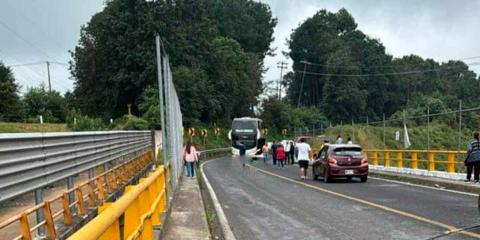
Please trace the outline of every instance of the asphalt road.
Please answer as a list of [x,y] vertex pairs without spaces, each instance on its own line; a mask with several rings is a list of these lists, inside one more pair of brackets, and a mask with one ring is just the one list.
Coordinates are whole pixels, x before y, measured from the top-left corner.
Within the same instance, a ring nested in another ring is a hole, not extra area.
[[[255,162],[243,167],[238,159],[222,158],[207,162],[204,166],[204,170],[223,208],[236,239],[432,239],[480,239],[480,232],[477,228],[461,231],[459,229],[480,224],[480,214],[478,209],[476,196],[398,183],[390,181],[370,178],[367,183],[361,183],[357,180],[339,180],[326,184],[320,181],[307,180],[299,181],[297,166],[288,166],[284,169],[280,169],[270,164],[266,165],[261,162]],[[446,235],[442,235],[449,231],[459,231]]]

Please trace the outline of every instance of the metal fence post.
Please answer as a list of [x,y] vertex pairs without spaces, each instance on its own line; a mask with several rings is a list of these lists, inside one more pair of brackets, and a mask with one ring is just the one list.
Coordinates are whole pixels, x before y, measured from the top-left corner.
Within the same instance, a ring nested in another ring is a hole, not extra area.
[[385,113],[383,113],[383,148],[385,151],[386,147],[386,126]]
[[[39,189],[35,189],[34,194],[35,201],[35,205],[41,204],[44,200],[43,192],[43,188],[37,188]],[[44,213],[42,208],[36,210],[36,222],[37,224],[43,221],[44,219]],[[38,234],[41,238],[42,237],[45,235],[45,230],[44,226],[42,226],[38,228]]]
[[427,164],[427,169],[431,168],[430,167],[430,160],[431,162],[430,153],[430,118],[430,112],[429,103],[427,103],[427,157],[428,155]]
[[[69,190],[73,188],[74,188],[74,177],[68,177],[66,180],[67,185],[67,189]],[[69,204],[72,204],[75,200],[75,195],[73,191],[69,193]],[[71,210],[73,214],[75,211],[75,207],[72,207]]]
[[460,99],[459,104],[459,114],[458,131],[458,141],[457,150],[459,151],[461,147],[461,138],[462,122],[462,102]]

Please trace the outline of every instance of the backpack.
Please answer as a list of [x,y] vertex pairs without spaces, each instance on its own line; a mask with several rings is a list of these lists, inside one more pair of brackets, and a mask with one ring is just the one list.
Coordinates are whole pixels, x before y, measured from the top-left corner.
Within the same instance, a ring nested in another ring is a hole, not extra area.
[[281,145],[277,147],[275,151],[276,153],[276,158],[277,160],[281,160],[285,159],[285,154],[284,147]]
[[473,141],[470,143],[471,149],[471,150],[468,155],[466,161],[467,164],[471,164],[478,163],[480,162],[480,142],[478,141]]

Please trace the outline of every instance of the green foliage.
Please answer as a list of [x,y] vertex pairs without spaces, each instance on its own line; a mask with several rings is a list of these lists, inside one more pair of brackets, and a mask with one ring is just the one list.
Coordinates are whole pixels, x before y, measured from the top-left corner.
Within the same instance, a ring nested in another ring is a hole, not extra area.
[[213,11],[214,17],[219,25],[219,30],[222,35],[234,39],[240,43],[246,51],[258,54],[263,59],[264,56],[270,52],[270,43],[274,40],[273,36],[273,32],[277,22],[277,18],[272,18],[272,14],[269,6],[264,3],[246,0],[217,0]]
[[105,123],[99,118],[93,118],[86,116],[78,115],[76,119],[77,119],[76,124],[74,124],[69,128],[73,131],[101,131],[108,130],[108,129]]
[[114,129],[119,130],[146,130],[150,129],[149,126],[149,122],[141,118],[139,118],[135,116],[124,115],[123,117],[117,120],[114,124]]
[[295,107],[287,103],[281,101],[274,97],[272,97],[263,101],[262,106],[261,118],[264,122],[264,126],[270,129],[270,133],[274,135],[279,133],[283,129],[288,129],[292,135],[294,128],[304,130],[312,129],[313,127],[318,128],[327,124],[327,120],[322,113],[320,113],[317,109],[308,107]]
[[[292,104],[298,104],[299,100],[301,105],[321,107],[321,111],[331,120],[335,122],[365,121],[367,115],[371,121],[381,120],[384,113],[387,117],[400,115],[405,107],[409,113],[416,113],[425,112],[427,103],[430,102],[432,112],[439,112],[445,109],[456,109],[459,100],[463,101],[465,107],[473,107],[478,105],[477,95],[480,89],[476,75],[466,64],[460,61],[451,61],[444,63],[439,63],[431,59],[424,59],[418,56],[410,55],[395,59],[386,53],[385,48],[380,41],[369,37],[358,29],[354,19],[344,8],[335,13],[321,10],[309,18],[292,32],[289,42],[290,52],[288,53],[294,62],[293,67],[294,71],[286,75],[285,79],[288,86],[288,98]],[[414,72],[414,74],[384,74],[382,73]],[[314,65],[304,65],[304,60],[314,63]],[[304,66],[307,73],[303,74]]]
[[148,122],[149,129],[161,129],[161,117],[159,99],[158,93],[158,89],[153,88],[149,86],[143,93],[140,97],[138,107],[140,112],[143,119]]
[[27,118],[36,118],[42,114],[44,122],[65,122],[65,100],[60,93],[54,90],[50,92],[46,89],[44,84],[42,84],[38,87],[33,87],[28,89],[26,94],[24,95],[23,100],[25,110],[25,114]]
[[15,82],[12,70],[4,65],[1,61],[0,63],[0,121],[19,121],[22,117],[22,105],[18,94],[19,90],[19,86]]
[[[72,74],[76,80],[73,100],[76,106],[84,113],[105,118],[121,117],[125,112],[127,104],[133,104],[133,114],[140,113],[149,123],[151,128],[158,128],[158,122],[154,121],[157,113],[156,103],[140,99],[143,92],[148,86],[157,86],[154,36],[157,32],[161,34],[163,46],[169,55],[175,83],[187,125],[199,122],[212,122],[218,119],[225,122],[236,116],[250,115],[262,88],[261,79],[263,68],[262,59],[270,51],[269,45],[273,39],[273,29],[276,24],[268,5],[250,0],[231,0],[227,1],[211,0],[151,1],[137,0],[113,0],[107,2],[104,10],[94,15],[86,26],[82,28],[78,45],[72,55]],[[142,107],[137,104],[146,103]]]

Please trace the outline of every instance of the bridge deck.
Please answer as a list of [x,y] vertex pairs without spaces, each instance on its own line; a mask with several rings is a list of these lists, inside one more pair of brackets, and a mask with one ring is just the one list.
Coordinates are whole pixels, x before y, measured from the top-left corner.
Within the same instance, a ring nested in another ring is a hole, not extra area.
[[176,193],[175,201],[173,203],[172,209],[165,226],[162,239],[169,240],[210,240],[210,234],[204,207],[198,182],[196,179],[189,179],[184,176]]
[[[296,166],[288,166],[284,169],[279,169],[270,165],[265,165],[261,162],[251,163],[252,167],[243,168],[236,159],[224,158],[209,162],[205,166],[205,172],[215,190],[237,239],[426,239],[442,234],[447,230],[470,226],[478,223],[479,215],[476,196],[407,185],[378,179],[370,179],[366,182],[338,180],[329,184],[318,181],[298,181],[298,170]],[[467,239],[480,236],[474,230],[470,230],[471,234],[452,234],[441,239]]]

